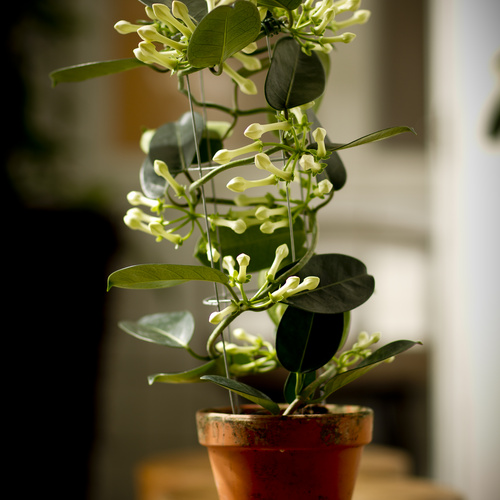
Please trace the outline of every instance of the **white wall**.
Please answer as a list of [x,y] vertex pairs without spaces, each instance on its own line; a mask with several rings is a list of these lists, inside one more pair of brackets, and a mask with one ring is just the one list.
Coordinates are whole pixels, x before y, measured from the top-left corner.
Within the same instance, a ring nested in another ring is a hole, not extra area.
[[497,384],[500,376],[497,354],[500,350],[500,310],[497,303],[499,296],[497,285],[500,278],[498,259],[500,252],[499,224],[500,200],[497,190],[500,180],[499,144],[488,140],[486,130],[494,94],[498,98],[499,75],[493,69],[493,59],[496,55],[498,64],[500,4],[494,0],[481,0],[472,4],[463,0],[430,1],[430,25],[429,53],[431,66],[429,116],[431,131],[430,168],[433,190],[433,204],[434,280],[431,288],[433,327],[433,383],[434,473],[437,478],[458,488],[471,500],[490,500],[497,497],[500,486],[498,467],[500,456],[500,432],[497,426],[499,400]]

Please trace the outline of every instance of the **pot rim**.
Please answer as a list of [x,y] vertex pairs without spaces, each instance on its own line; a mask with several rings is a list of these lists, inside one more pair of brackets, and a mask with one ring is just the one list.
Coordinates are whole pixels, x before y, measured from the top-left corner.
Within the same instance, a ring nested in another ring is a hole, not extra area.
[[[255,404],[242,404],[237,407],[243,410],[247,410],[246,412],[238,413],[233,413],[230,406],[206,408],[198,410],[197,414],[206,417],[222,417],[225,419],[237,420],[260,419],[320,419],[334,415],[339,416],[343,415],[350,416],[370,416],[374,413],[371,408],[359,405],[339,404],[324,404],[319,406],[329,409],[327,413],[294,414],[286,415],[274,415],[268,412],[260,406]],[[279,404],[282,413],[287,406],[286,404]]]

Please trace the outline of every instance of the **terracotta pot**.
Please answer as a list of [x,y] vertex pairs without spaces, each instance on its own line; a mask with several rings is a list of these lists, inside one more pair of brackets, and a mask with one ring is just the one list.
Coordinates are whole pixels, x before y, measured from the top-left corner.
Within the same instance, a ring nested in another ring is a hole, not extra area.
[[314,500],[318,499],[339,500],[351,500],[363,446],[369,443],[372,435],[373,413],[371,409],[354,406],[325,405],[329,413],[303,415],[277,416],[256,413],[256,407],[252,405],[242,405],[240,414],[232,414],[229,408],[201,410],[197,414],[198,439],[203,446],[207,447],[214,477],[220,500],[247,500],[251,499],[272,500]]

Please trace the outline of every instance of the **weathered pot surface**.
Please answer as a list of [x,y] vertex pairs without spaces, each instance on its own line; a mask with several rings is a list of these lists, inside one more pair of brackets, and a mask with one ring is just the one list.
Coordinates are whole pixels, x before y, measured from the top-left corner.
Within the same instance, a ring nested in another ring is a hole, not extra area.
[[198,437],[201,444],[207,447],[220,500],[272,499],[310,499],[351,500],[363,446],[371,441],[373,414],[372,409],[356,406],[325,405],[326,413],[316,413],[304,415],[276,416],[260,412],[255,405],[243,405],[239,414],[232,414],[230,408],[201,410],[197,413]]

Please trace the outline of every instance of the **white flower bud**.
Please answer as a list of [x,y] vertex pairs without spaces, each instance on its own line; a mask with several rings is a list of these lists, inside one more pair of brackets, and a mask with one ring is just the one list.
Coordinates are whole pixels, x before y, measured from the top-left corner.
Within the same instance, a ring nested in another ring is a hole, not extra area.
[[166,163],[160,160],[154,160],[154,170],[157,175],[165,179],[175,192],[178,197],[183,196],[185,192],[185,188],[178,183],[171,174]]
[[239,265],[239,273],[237,277],[237,281],[241,283],[245,283],[247,280],[247,273],[246,271],[248,266],[250,262],[250,257],[245,254],[241,254],[237,257],[237,261]]
[[327,156],[326,155],[326,151],[325,144],[324,140],[326,136],[326,131],[324,128],[318,127],[312,133],[313,137],[317,144],[317,155],[321,157]]
[[165,239],[173,243],[177,246],[182,244],[183,241],[181,236],[170,232],[166,231],[162,223],[160,222],[151,222],[149,225],[150,233],[156,236],[160,239]]
[[223,71],[238,85],[242,93],[249,95],[255,95],[258,93],[258,89],[253,81],[240,75],[238,72],[231,68],[228,64],[224,62],[223,65]]
[[114,28],[118,33],[123,34],[128,34],[137,32],[138,28],[139,28],[143,25],[140,25],[134,24],[124,20],[122,20],[115,23]]
[[329,193],[333,188],[333,184],[327,179],[323,179],[323,180],[319,182],[317,186],[314,190],[314,194],[319,197],[323,197],[324,195]]
[[314,276],[310,276],[305,278],[302,282],[290,291],[285,292],[284,298],[290,297],[288,296],[294,295],[301,292],[316,289],[320,281],[319,277]]
[[274,216],[286,216],[288,211],[287,207],[283,207],[271,208],[264,206],[259,206],[255,212],[255,217],[260,220],[264,221]]
[[224,318],[237,311],[238,309],[237,305],[233,303],[232,303],[224,309],[220,311],[212,313],[209,318],[209,322],[213,324],[217,324],[221,322]]
[[241,234],[245,232],[247,228],[247,226],[244,220],[240,218],[235,220],[226,219],[217,215],[210,215],[209,218],[211,223],[216,226],[220,226],[227,227],[233,230],[236,234]]
[[226,186],[230,190],[234,192],[243,192],[247,189],[255,187],[259,187],[271,185],[275,185],[277,182],[275,175],[271,175],[267,177],[259,180],[247,180],[242,177],[236,177],[230,180]]
[[216,153],[213,157],[213,161],[220,164],[226,164],[230,162],[233,158],[249,153],[251,153],[262,150],[262,144],[259,140],[253,143],[233,150],[222,149],[216,152]]
[[148,206],[153,211],[157,211],[160,206],[160,201],[146,197],[143,193],[136,191],[132,191],[127,194],[127,201],[132,205],[136,206],[141,205]]
[[285,227],[288,227],[289,225],[288,219],[283,219],[281,220],[276,222],[272,222],[268,220],[264,222],[264,223],[260,225],[260,231],[265,234],[272,234],[277,229]]
[[182,20],[192,33],[196,27],[189,15],[188,7],[183,3],[177,0],[173,0],[172,5],[172,14],[178,19]]
[[265,133],[271,131],[281,130],[286,131],[290,130],[291,126],[290,122],[286,121],[275,122],[266,124],[252,123],[245,129],[244,134],[245,136],[254,140],[260,139],[261,136]]
[[320,172],[324,169],[323,168],[321,164],[315,161],[313,156],[308,154],[305,154],[300,158],[299,163],[304,171],[310,171],[314,173],[315,174]]
[[290,276],[286,281],[284,285],[283,285],[277,290],[270,295],[271,300],[275,302],[282,300],[286,296],[284,295],[288,293],[294,289],[298,286],[300,282],[300,278],[296,276]]
[[283,260],[288,256],[289,252],[288,246],[285,243],[276,248],[275,257],[273,262],[269,270],[266,275],[266,279],[269,281],[273,280]]
[[255,157],[255,163],[256,167],[262,170],[265,170],[273,174],[283,180],[288,181],[292,180],[292,174],[289,172],[285,172],[276,167],[271,161],[268,155],[264,153],[258,153]]

